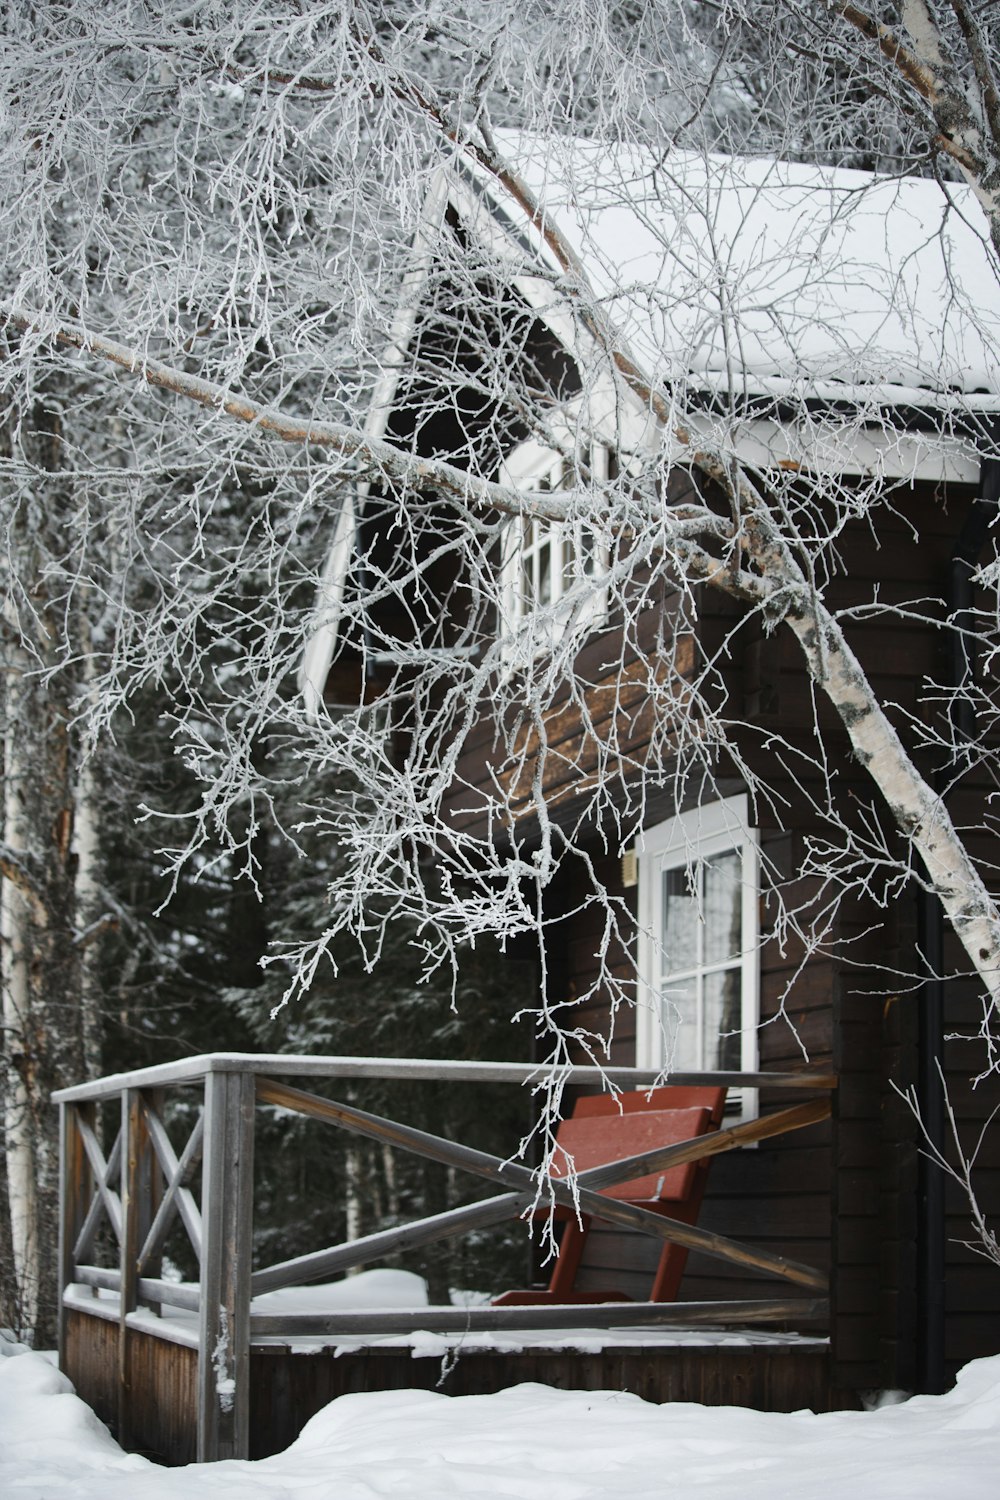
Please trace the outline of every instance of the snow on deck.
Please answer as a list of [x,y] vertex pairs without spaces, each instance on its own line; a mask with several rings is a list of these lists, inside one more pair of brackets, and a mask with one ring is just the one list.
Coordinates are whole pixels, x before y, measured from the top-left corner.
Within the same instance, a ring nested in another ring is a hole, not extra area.
[[[601,1329],[472,1331],[445,1334],[419,1329],[406,1333],[358,1334],[305,1334],[294,1332],[253,1337],[253,1345],[287,1348],[291,1353],[314,1354],[327,1350],[337,1356],[365,1351],[408,1352],[415,1358],[477,1353],[568,1352],[588,1353],[681,1347],[767,1347],[826,1348],[827,1339],[760,1328],[611,1328]],[[251,1312],[270,1315],[430,1309],[425,1279],[411,1272],[384,1267],[334,1282],[282,1289],[253,1298]],[[164,1305],[160,1315],[144,1308],[129,1314],[128,1326],[192,1345],[197,1343],[197,1313]],[[67,1289],[66,1305],[92,1315],[118,1316],[118,1294],[80,1286]],[[452,1305],[477,1306],[490,1301],[486,1293],[452,1292]]]

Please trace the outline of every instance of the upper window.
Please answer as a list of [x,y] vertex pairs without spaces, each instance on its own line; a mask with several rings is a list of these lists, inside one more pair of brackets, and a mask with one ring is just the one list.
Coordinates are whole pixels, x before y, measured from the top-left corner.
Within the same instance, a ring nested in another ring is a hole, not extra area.
[[[589,625],[604,614],[606,598],[597,580],[606,565],[606,552],[592,528],[584,520],[560,521],[522,518],[512,521],[507,529],[502,558],[501,588],[504,634],[516,639],[530,622],[531,644],[534,651],[550,645],[566,630],[581,623]],[[531,442],[518,450],[507,464],[509,475],[520,489],[537,493],[556,492],[574,484],[573,467],[562,457]],[[608,451],[596,446],[581,457],[581,468],[598,482],[607,477]]]
[[754,1071],[757,1065],[759,860],[756,833],[748,827],[747,797],[739,796],[701,806],[645,832],[638,846],[640,1007],[637,1019],[637,1065],[678,1071]]

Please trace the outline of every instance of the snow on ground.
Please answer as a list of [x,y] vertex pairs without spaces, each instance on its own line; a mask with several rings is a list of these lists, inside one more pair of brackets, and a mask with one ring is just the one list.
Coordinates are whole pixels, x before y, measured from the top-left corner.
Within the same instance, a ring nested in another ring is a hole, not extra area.
[[492,1396],[451,1398],[418,1390],[341,1397],[314,1417],[287,1452],[267,1460],[164,1469],[122,1451],[47,1358],[1,1340],[0,1399],[0,1493],[8,1500],[302,1500],[590,1500],[627,1493],[631,1500],[701,1497],[710,1500],[995,1500],[1000,1472],[1000,1356],[967,1365],[954,1391],[942,1397],[923,1397],[861,1413],[783,1415],[681,1404],[654,1406],[624,1392],[578,1393],[527,1384]]

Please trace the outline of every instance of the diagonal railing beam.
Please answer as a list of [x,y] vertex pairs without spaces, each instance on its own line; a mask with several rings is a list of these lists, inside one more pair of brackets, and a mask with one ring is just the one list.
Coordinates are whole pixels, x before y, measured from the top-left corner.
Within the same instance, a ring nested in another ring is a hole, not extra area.
[[820,1098],[730,1127],[719,1129],[687,1141],[659,1147],[579,1173],[577,1180],[588,1188],[599,1189],[724,1153],[818,1123],[830,1117],[833,1108],[829,1098]]
[[[252,1278],[253,1295],[314,1280],[323,1275],[336,1274],[393,1253],[500,1223],[525,1211],[535,1200],[534,1193],[504,1195],[428,1217],[274,1265],[255,1272]],[[659,1148],[580,1173],[578,1181],[587,1187],[598,1188],[677,1166],[801,1128],[829,1117],[832,1108],[828,1099],[821,1099],[671,1146]]]
[[518,1216],[533,1205],[534,1194],[513,1192],[443,1212],[352,1240],[330,1248],[291,1259],[257,1271],[251,1277],[251,1288],[254,1295],[315,1280],[320,1276],[341,1272],[394,1253],[497,1224]]
[[185,1185],[187,1178],[197,1165],[203,1151],[204,1116],[200,1114],[179,1159],[176,1155],[162,1121],[147,1103],[145,1111],[150,1140],[166,1178],[163,1196],[138,1257],[138,1268],[140,1273],[161,1248],[175,1216],[178,1211],[199,1262],[201,1255],[202,1233],[201,1214],[193,1194]]
[[90,1233],[96,1228],[102,1206],[106,1212],[119,1245],[122,1238],[122,1211],[120,1195],[111,1188],[110,1183],[113,1173],[120,1172],[122,1141],[120,1130],[106,1160],[89,1122],[78,1112],[77,1125],[82,1143],[94,1178],[95,1196],[77,1244],[81,1248],[74,1251],[77,1256],[81,1255],[87,1243],[84,1236],[93,1214],[93,1222]]
[[[73,1262],[82,1262],[91,1250],[94,1238],[102,1217],[106,1211],[106,1206],[95,1181],[93,1194],[78,1236],[73,1248]],[[120,1134],[116,1138],[109,1156],[107,1166],[107,1175],[109,1182],[114,1180],[115,1174],[120,1171],[121,1138]]]
[[[431,1134],[258,1076],[256,1087],[258,1100],[337,1124],[350,1132],[386,1143],[522,1191],[537,1192],[536,1175],[528,1168]],[[584,1173],[572,1184],[550,1177],[545,1184],[554,1201],[564,1206],[671,1243],[680,1244],[726,1262],[746,1267],[821,1291],[827,1290],[827,1278],[813,1267],[613,1199],[584,1186]]]

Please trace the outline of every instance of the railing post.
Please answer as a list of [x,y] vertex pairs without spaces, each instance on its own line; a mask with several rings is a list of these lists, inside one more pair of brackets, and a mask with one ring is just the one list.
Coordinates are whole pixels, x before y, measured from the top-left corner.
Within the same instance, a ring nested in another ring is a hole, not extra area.
[[252,1073],[211,1071],[206,1075],[205,1136],[202,1182],[203,1243],[201,1265],[198,1394],[198,1462],[247,1457],[249,1440],[249,1324],[253,1205],[253,1165],[255,1082]]
[[152,1221],[156,1167],[147,1125],[141,1089],[129,1088],[121,1092],[122,1161],[121,1174],[122,1204],[122,1236],[120,1248],[120,1298],[118,1354],[118,1441],[125,1447],[129,1442],[129,1344],[128,1315],[137,1308],[138,1256]]
[[67,1312],[65,1306],[65,1291],[75,1278],[75,1245],[85,1218],[85,1203],[91,1183],[89,1167],[77,1123],[77,1105],[60,1103],[60,1179],[58,1331],[60,1368],[65,1369],[67,1354]]

